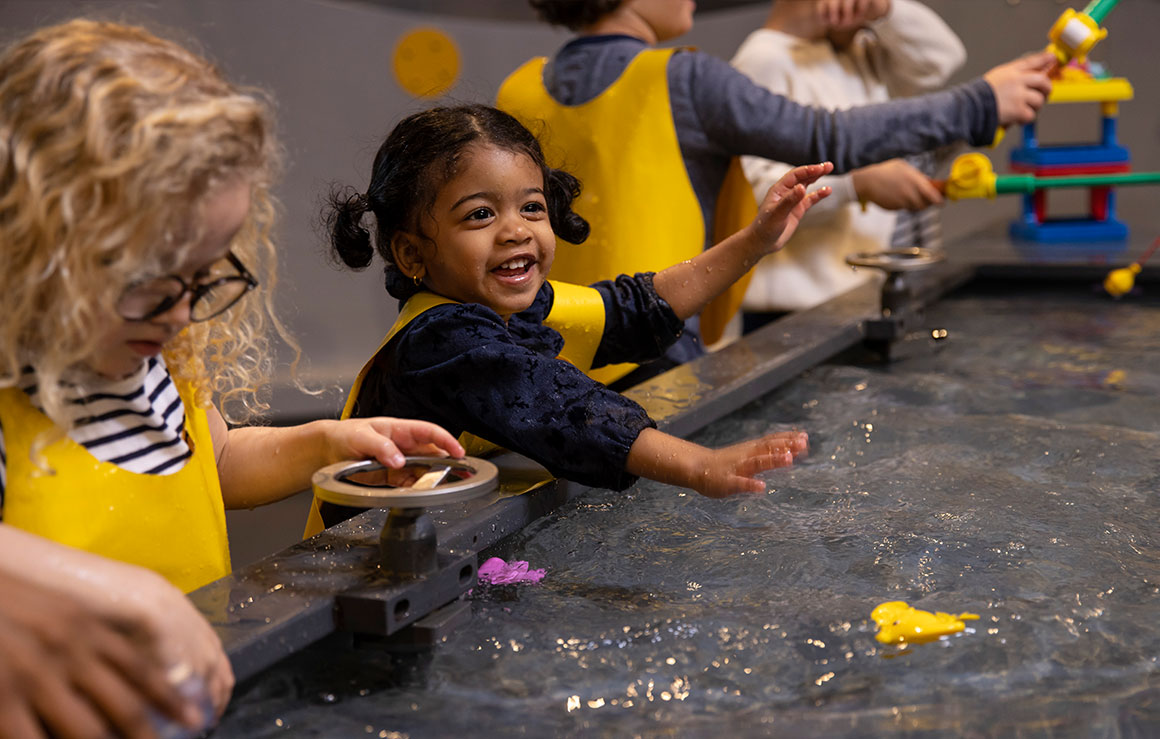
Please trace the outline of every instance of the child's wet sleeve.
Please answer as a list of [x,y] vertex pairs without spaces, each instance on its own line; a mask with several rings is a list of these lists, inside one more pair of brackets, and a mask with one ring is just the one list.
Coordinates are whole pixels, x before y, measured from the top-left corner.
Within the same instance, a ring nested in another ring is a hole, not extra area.
[[605,324],[603,337],[593,361],[594,367],[624,362],[642,363],[660,358],[683,333],[684,325],[666,301],[657,294],[653,282],[654,272],[633,275],[621,275],[613,280],[599,282],[592,286],[601,294],[605,305]]
[[[629,450],[642,430],[656,425],[640,405],[590,379],[571,364],[555,358],[554,351],[527,341],[516,341],[496,315],[485,309],[437,312],[415,319],[421,330],[407,332],[397,350],[400,357],[392,383],[407,390],[427,408],[424,417],[454,430],[464,430],[535,460],[557,476],[595,487],[623,490],[637,479],[624,471]],[[438,342],[424,342],[423,336],[442,337]]]

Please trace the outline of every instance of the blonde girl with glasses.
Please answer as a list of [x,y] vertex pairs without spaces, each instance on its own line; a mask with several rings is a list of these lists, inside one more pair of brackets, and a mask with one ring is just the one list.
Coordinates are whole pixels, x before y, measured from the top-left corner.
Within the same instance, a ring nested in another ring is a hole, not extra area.
[[[274,213],[270,190],[277,157],[269,110],[260,97],[229,84],[204,58],[136,27],[75,20],[33,33],[0,55],[0,574],[36,570],[44,582],[145,633],[159,662],[206,681],[216,713],[225,706],[234,678],[216,635],[182,595],[230,572],[223,509],[269,504],[306,487],[314,469],[347,458],[374,458],[394,468],[403,465],[402,452],[464,454],[456,440],[434,424],[385,418],[315,422],[287,429],[239,426],[266,408],[259,395],[270,373],[268,328],[288,339],[270,310],[276,258],[270,236]],[[117,733],[133,735],[150,700],[128,687],[118,693],[73,679],[76,702]],[[42,724],[56,725],[37,708]]]

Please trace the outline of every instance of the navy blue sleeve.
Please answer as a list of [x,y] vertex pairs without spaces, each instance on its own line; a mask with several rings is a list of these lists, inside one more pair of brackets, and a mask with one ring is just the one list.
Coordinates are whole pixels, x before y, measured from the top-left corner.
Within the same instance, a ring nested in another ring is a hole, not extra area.
[[[496,313],[477,304],[438,306],[417,317],[387,348],[386,361],[367,378],[380,389],[360,394],[359,415],[394,414],[434,421],[456,434],[464,430],[535,460],[555,475],[588,485],[619,490],[632,485],[637,478],[625,472],[628,451],[642,430],[656,425],[640,405],[592,380],[568,362],[554,358],[559,346],[552,347],[550,341],[538,344],[526,336],[517,340]],[[558,339],[558,333],[544,327],[545,336]]]
[[707,142],[720,146],[726,155],[753,155],[797,165],[832,160],[838,173],[895,157],[919,153],[964,140],[975,146],[990,145],[998,124],[996,102],[990,85],[981,78],[941,92],[833,112],[799,104],[760,86],[722,60],[701,52],[678,53],[671,58],[668,76],[674,99],[689,99]]
[[640,363],[657,359],[683,334],[684,325],[666,301],[657,294],[653,282],[654,273],[639,273],[634,276],[622,275],[613,280],[599,282],[592,285],[601,295],[604,301],[606,318],[603,336],[593,362],[594,367],[624,362]]

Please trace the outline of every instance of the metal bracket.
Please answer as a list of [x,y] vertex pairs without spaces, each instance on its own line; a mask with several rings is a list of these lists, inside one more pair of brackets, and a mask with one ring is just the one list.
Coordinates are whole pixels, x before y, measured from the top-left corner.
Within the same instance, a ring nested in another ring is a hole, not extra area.
[[355,633],[382,636],[393,635],[415,621],[457,599],[477,583],[476,553],[440,551],[438,570],[415,581],[398,582],[385,576],[365,587],[340,593],[335,596],[336,624],[339,629]]

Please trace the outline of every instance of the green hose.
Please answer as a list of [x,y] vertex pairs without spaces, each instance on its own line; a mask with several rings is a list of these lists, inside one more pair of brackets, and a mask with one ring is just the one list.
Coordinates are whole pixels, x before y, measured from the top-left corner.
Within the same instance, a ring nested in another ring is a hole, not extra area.
[[1133,172],[1113,174],[1041,177],[1030,174],[999,175],[996,177],[995,190],[996,194],[1017,193],[1029,194],[1039,189],[1077,187],[1093,187],[1125,185],[1160,184],[1160,172]]
[[1104,19],[1109,12],[1118,4],[1119,0],[1091,0],[1083,12],[1095,21],[1097,25],[1102,25]]

